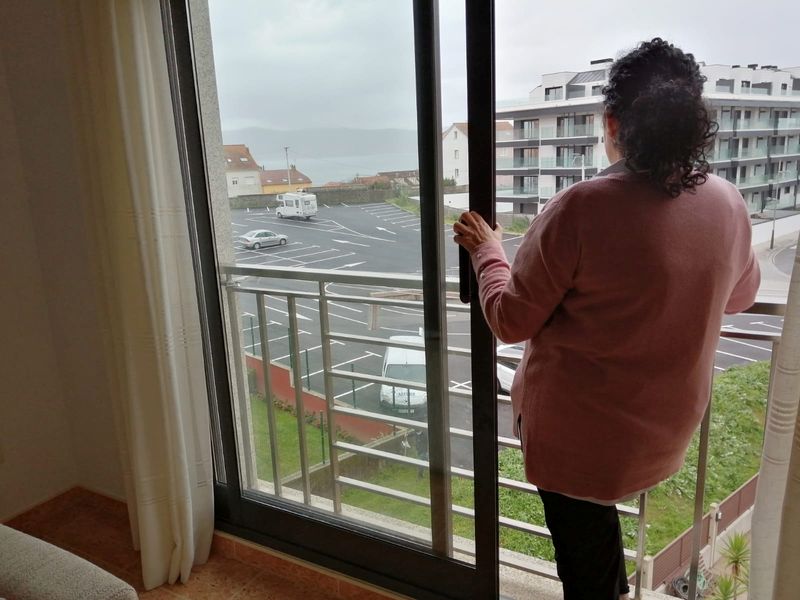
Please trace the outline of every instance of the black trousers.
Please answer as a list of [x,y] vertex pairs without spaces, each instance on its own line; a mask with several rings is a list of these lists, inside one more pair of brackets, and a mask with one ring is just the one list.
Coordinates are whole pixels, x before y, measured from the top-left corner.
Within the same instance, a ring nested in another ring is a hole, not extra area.
[[586,501],[578,500],[556,493],[539,490],[541,499],[544,505],[546,523],[552,535],[558,574],[563,586],[564,600],[617,600],[620,595],[630,592],[626,573],[619,516],[615,506],[605,506]]

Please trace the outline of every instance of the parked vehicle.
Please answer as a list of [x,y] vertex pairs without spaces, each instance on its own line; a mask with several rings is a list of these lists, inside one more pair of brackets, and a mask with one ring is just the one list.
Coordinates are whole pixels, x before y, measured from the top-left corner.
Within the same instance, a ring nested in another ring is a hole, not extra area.
[[239,237],[246,248],[257,250],[263,247],[282,245],[288,244],[288,236],[283,234],[278,234],[268,230],[254,230]]
[[276,209],[276,215],[280,218],[288,217],[309,219],[317,214],[317,200],[316,195],[307,193],[297,192],[278,194],[277,199],[280,204]]
[[524,344],[505,344],[497,346],[497,362],[496,371],[498,392],[509,395],[516,370],[522,357],[524,350]]
[[[385,352],[382,371],[382,377],[424,384],[426,379],[424,340],[421,336],[391,336],[390,340],[401,342],[420,344],[420,350],[388,346]],[[380,391],[380,403],[398,412],[413,413],[425,408],[427,397],[425,391],[412,389],[406,387],[383,384]]]

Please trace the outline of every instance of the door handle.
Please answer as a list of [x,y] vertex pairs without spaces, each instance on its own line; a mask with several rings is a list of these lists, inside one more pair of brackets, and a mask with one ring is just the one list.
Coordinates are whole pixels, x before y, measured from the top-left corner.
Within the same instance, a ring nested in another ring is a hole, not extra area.
[[468,304],[471,302],[472,278],[472,272],[470,255],[463,247],[459,246],[459,296],[462,303]]

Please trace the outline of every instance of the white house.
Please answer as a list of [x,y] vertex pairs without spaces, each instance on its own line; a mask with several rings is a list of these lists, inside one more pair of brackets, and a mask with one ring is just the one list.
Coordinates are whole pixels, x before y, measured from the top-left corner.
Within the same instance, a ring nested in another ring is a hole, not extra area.
[[228,197],[233,198],[243,195],[262,194],[261,179],[261,169],[252,156],[247,146],[243,144],[224,145],[225,167]]
[[[449,126],[442,134],[443,174],[444,178],[454,180],[457,185],[468,185],[469,181],[468,138],[468,123],[458,122]],[[512,133],[512,123],[499,120],[496,125],[496,141],[511,139]],[[498,145],[496,154],[498,164],[502,164],[512,158],[513,152],[511,148]],[[497,185],[498,189],[510,188],[514,179],[507,175],[498,176]]]

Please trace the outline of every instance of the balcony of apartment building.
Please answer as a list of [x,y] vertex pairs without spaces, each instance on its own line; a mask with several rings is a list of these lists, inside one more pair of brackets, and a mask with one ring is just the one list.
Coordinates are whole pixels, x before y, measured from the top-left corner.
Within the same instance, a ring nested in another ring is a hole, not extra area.
[[505,139],[497,139],[496,142],[497,147],[511,147],[515,148],[536,147],[540,146],[540,133],[538,120],[530,121],[524,121],[517,120],[514,124],[512,135]]
[[539,167],[539,160],[538,156],[515,156],[513,157],[498,157],[496,160],[496,171],[498,175],[519,175],[534,174],[538,173]]
[[785,145],[780,145],[770,146],[769,153],[772,158],[788,159],[800,156],[800,141],[795,143],[789,143]]
[[554,126],[540,127],[540,139],[543,144],[554,144],[568,142],[597,143],[600,132],[598,127],[594,122],[584,123],[574,123],[568,122]]

